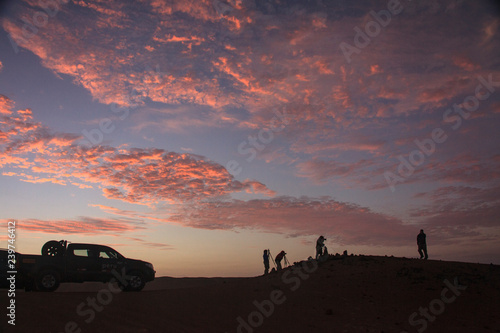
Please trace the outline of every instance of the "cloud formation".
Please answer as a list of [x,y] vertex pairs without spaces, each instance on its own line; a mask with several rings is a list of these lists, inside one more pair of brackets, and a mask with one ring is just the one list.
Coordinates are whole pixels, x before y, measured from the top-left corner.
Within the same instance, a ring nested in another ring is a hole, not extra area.
[[4,96],[0,96],[0,166],[12,170],[3,172],[3,176],[17,176],[22,181],[34,183],[44,183],[48,182],[64,185],[72,184],[81,188],[97,187],[102,189],[104,197],[140,204],[153,204],[161,202],[182,202],[207,198],[227,196],[235,192],[244,191],[269,195],[275,194],[263,184],[255,180],[238,181],[222,166],[197,155],[185,153],[181,154],[153,148],[116,148],[108,146],[86,146],[81,144],[80,136],[66,133],[55,133],[33,119],[32,113],[30,109],[13,111],[13,102]]
[[[341,1],[302,3],[295,1],[175,1],[153,0],[138,2],[115,1],[74,1],[69,5],[61,5],[57,15],[28,39],[24,24],[42,7],[33,1],[20,1],[11,7],[12,15],[3,21],[3,27],[18,44],[40,57],[43,65],[55,72],[69,75],[102,103],[130,106],[157,102],[165,105],[164,118],[141,122],[136,128],[143,131],[154,125],[170,132],[188,126],[263,128],[269,124],[273,109],[285,107],[293,120],[280,135],[287,143],[280,153],[296,163],[298,173],[313,180],[334,181],[340,172],[339,165],[351,165],[341,176],[351,179],[353,184],[368,189],[380,189],[384,180],[381,170],[393,168],[398,154],[410,153],[414,148],[413,142],[441,124],[444,110],[474,92],[478,76],[492,74],[497,81],[500,77],[496,59],[499,51],[498,19],[493,2],[483,4],[449,1],[402,2],[402,12],[391,17],[389,23],[348,61],[339,47],[342,42],[354,44],[357,28],[363,30],[368,22],[376,20],[372,13],[386,9],[384,4],[374,1],[359,4]],[[482,104],[478,113],[490,114],[492,102],[500,100],[497,94]],[[485,132],[481,125],[466,133],[471,138]],[[372,167],[367,167],[365,160],[372,160]],[[432,180],[421,175],[418,179]],[[232,112],[236,107],[243,112]],[[204,108],[203,117],[198,108]],[[469,123],[482,122],[476,119]]]
[[[143,133],[153,126],[169,132],[195,127],[258,130],[268,127],[276,109],[285,110],[291,120],[258,157],[270,163],[293,166],[296,175],[318,185],[341,184],[346,188],[390,191],[384,175],[388,171],[396,172],[401,158],[408,160],[411,153],[421,148],[415,142],[429,139],[433,130],[441,127],[448,138],[410,174],[398,183],[403,186],[417,184],[435,188],[414,198],[432,203],[412,211],[412,217],[425,226],[446,231],[449,239],[469,236],[482,237],[477,227],[497,227],[500,170],[498,124],[500,119],[499,22],[493,2],[435,1],[405,1],[404,9],[348,61],[339,46],[343,42],[354,44],[358,29],[362,31],[387,4],[375,1],[356,2],[336,1],[226,1],[210,0],[76,1],[59,5],[57,14],[35,30],[27,25],[37,12],[43,11],[41,1],[15,1],[2,25],[15,43],[39,57],[43,66],[58,74],[68,75],[101,103],[125,106],[155,106],[155,118],[145,113],[134,129]],[[254,180],[237,181],[223,166],[198,155],[154,149],[83,145],[78,134],[56,133],[34,120],[30,109],[14,111],[13,101],[0,95],[0,165],[2,174],[32,183],[50,183],[100,189],[105,197],[137,204],[176,203],[177,211],[163,217],[98,206],[109,214],[212,229],[254,228],[267,231],[306,235],[329,232],[345,244],[404,244],[402,238],[413,230],[400,219],[364,207],[327,198],[299,198],[283,197],[245,201],[231,199],[231,195],[244,190],[269,196],[276,194],[264,184]],[[491,87],[480,90],[492,92],[469,117],[460,115],[467,106],[466,97],[475,95],[480,77],[492,79]]]
[[[196,155],[175,153],[157,149],[98,146],[91,147],[80,144],[80,137],[66,133],[55,133],[35,120],[30,109],[14,111],[14,103],[5,96],[0,96],[0,161],[4,176],[19,177],[22,182],[70,184],[83,188],[100,187],[105,197],[138,204],[173,203],[170,210],[140,213],[97,204],[90,205],[120,218],[112,219],[82,217],[75,220],[44,221],[33,219],[20,221],[22,228],[32,232],[89,234],[96,233],[121,233],[143,229],[142,222],[148,220],[163,223],[174,223],[195,228],[234,230],[252,229],[295,236],[327,235],[339,244],[401,246],[406,245],[415,227],[396,217],[376,212],[367,207],[335,200],[329,197],[316,198],[308,197],[297,198],[282,196],[270,199],[240,200],[231,199],[230,194],[245,190],[268,195],[275,195],[265,185],[256,181],[238,181],[222,166]],[[426,199],[433,204],[412,210],[411,217],[430,230],[439,230],[438,238],[443,244],[466,237],[485,238],[478,228],[499,228],[496,217],[500,216],[499,185],[493,187],[451,186],[438,189],[431,193],[421,193],[414,196],[419,199]],[[498,155],[487,161],[479,160],[470,155],[462,154],[461,158],[451,163],[433,166],[434,178],[451,182],[468,182],[472,184],[489,181],[498,182]],[[332,164],[319,160],[298,165],[303,173],[313,172],[318,182],[331,177],[342,177],[357,170],[371,167],[374,161],[364,159],[357,164]],[[142,240],[143,245],[168,249],[169,245],[148,243]],[[489,170],[489,173],[475,173],[474,170]]]
[[212,229],[227,229],[231,230],[252,229],[263,231],[281,233],[293,236],[303,236],[324,234],[341,244],[352,245],[405,245],[407,236],[414,228],[403,224],[401,220],[390,216],[374,212],[368,208],[354,204],[336,201],[331,198],[312,198],[306,197],[296,198],[283,196],[278,198],[243,201],[239,200],[211,202],[203,202],[194,206],[187,205],[180,207],[177,213],[169,217],[170,221],[197,228]]
[[[30,219],[16,220],[16,227],[21,230],[29,232],[35,232],[53,234],[78,234],[89,235],[108,234],[112,235],[121,234],[126,232],[144,229],[144,226],[139,225],[126,220],[83,217],[79,217],[78,219],[70,220],[63,219],[61,220],[47,221],[36,219]],[[8,220],[0,220],[1,225],[7,225]]]
[[484,188],[465,186],[449,186],[439,188],[430,193],[417,193],[416,197],[427,197],[431,203],[418,208],[412,211],[412,216],[425,220],[426,224],[443,227],[454,228],[500,227],[500,222],[497,217],[500,216],[500,185]]
[[90,205],[119,218],[177,224],[188,227],[212,230],[228,230],[237,232],[245,230],[282,234],[288,237],[305,237],[313,235],[323,234],[338,244],[345,245],[406,246],[415,231],[415,226],[406,224],[400,219],[389,215],[376,212],[367,207],[351,203],[338,201],[328,197],[315,198],[304,196],[298,198],[286,196],[281,196],[270,199],[240,200],[204,200],[192,205],[188,203],[175,205],[167,210],[158,210],[145,213],[101,205]]
[[[374,212],[369,208],[350,203],[340,202],[328,197],[320,198],[300,197],[302,198],[281,197],[265,200],[206,202],[196,206],[182,206],[176,215],[169,217],[169,221],[197,228],[212,229],[240,230],[249,229],[279,233],[294,237],[323,234],[336,243],[343,245],[398,246],[406,246],[413,243],[415,234],[420,228],[425,228],[432,236],[434,244],[446,245],[485,240],[491,241],[496,238],[482,231],[480,227],[500,227],[496,218],[499,214],[498,200],[491,201],[491,195],[498,195],[498,188],[476,195],[472,202],[476,203],[474,207],[463,206],[459,209],[450,209],[452,201],[414,210],[413,217],[420,217],[418,225],[404,223],[401,219],[385,214]],[[482,220],[477,224],[470,222],[478,219]]]

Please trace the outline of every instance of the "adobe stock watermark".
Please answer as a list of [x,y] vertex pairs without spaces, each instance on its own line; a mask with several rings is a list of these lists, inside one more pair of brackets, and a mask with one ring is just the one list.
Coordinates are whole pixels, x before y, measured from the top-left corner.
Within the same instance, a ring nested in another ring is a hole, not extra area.
[[[428,326],[428,322],[434,322],[438,316],[444,312],[447,304],[451,304],[461,295],[461,291],[466,290],[467,286],[459,284],[458,277],[455,277],[453,284],[445,278],[444,283],[446,287],[442,289],[440,297],[432,300],[427,307],[419,307],[418,312],[414,312],[409,316],[408,321],[411,326],[414,327],[418,326],[417,331],[419,333],[424,332]],[[401,331],[401,333],[410,333],[406,331]]]
[[16,280],[17,274],[16,259],[16,221],[11,219],[8,223],[8,239],[7,264],[1,269],[6,270],[6,278],[8,287],[7,294],[9,300],[7,308],[7,314],[8,319],[7,321],[9,325],[15,326],[16,318]]
[[[392,16],[396,16],[402,12],[404,8],[399,0],[389,0],[387,3],[387,10],[382,10],[378,12],[370,11],[370,15],[375,19],[366,23],[363,31],[360,27],[356,26],[354,30],[356,33],[353,39],[353,45],[345,42],[341,42],[339,46],[348,64],[353,60],[351,58],[353,54],[360,54],[361,50],[368,46],[371,43],[372,39],[377,37],[381,33],[382,29],[388,26],[392,20]],[[410,1],[412,0],[405,0]]]
[[[249,313],[247,317],[238,316],[236,319],[238,326],[236,330],[237,333],[253,333],[255,329],[262,326],[264,323],[266,318],[269,318],[274,312],[277,306],[286,302],[287,298],[284,292],[278,289],[275,289],[270,292],[268,299],[260,301],[255,300],[251,303],[255,306],[256,310]],[[286,285],[290,287],[290,291],[294,292],[300,288],[302,281],[307,280],[311,274],[317,270],[318,264],[316,260],[302,262],[301,267],[294,266],[290,269],[286,270],[281,277],[281,281]]]
[[[124,267],[120,275],[115,269],[111,270],[114,277],[106,284],[106,287],[99,290],[95,297],[87,297],[85,301],[77,305],[76,312],[80,317],[86,317],[83,321],[87,324],[93,322],[96,316],[96,312],[102,312],[105,306],[109,305],[112,301],[114,296],[122,291],[129,283],[130,276],[126,275]],[[64,330],[56,333],[79,333],[83,332],[81,326],[75,321],[68,321],[64,326]],[[121,285],[121,287],[117,287],[117,283]]]
[[[243,156],[247,156],[245,160],[249,163],[253,161],[257,155],[257,153],[265,149],[265,147],[273,141],[275,137],[274,133],[283,131],[290,122],[290,117],[286,111],[286,107],[285,105],[280,113],[276,108],[272,110],[275,116],[271,120],[268,127],[263,128],[255,135],[249,135],[248,138],[240,143],[237,148],[238,153]],[[241,173],[243,169],[239,162],[235,160],[231,160],[226,163],[226,169],[235,176]]]
[[[91,144],[96,145],[102,143],[105,134],[110,134],[117,128],[112,119],[108,118],[104,118],[99,121],[98,127],[89,130],[85,129],[81,132],[83,135]],[[137,107],[147,97],[137,91],[134,87],[127,97],[129,106],[120,106],[116,103],[112,103],[110,108],[112,113],[116,114],[121,121],[123,121],[129,117],[131,109]],[[150,89],[154,88],[162,83],[163,75],[169,74],[160,71],[159,65],[156,65],[156,69],[153,69],[148,66],[146,68],[146,74],[144,77],[144,81],[149,82],[155,82],[155,83],[146,85],[145,88]]]
[[[48,23],[50,18],[54,18],[60,10],[62,8],[60,6],[69,2],[69,0],[39,0],[37,3],[42,10],[39,10],[34,13],[31,18],[26,19],[25,17],[21,19],[24,23],[21,29],[22,35],[17,37],[22,40],[22,43],[26,44],[28,40],[29,40],[38,34],[40,28],[44,28]],[[12,38],[9,33],[8,36],[9,40],[13,49],[16,54],[19,52],[19,48],[16,42]]]
[[[394,172],[388,171],[384,172],[385,179],[391,191],[394,192],[397,184],[405,181],[405,179],[413,175],[417,167],[422,166],[428,157],[435,153],[437,145],[445,142],[449,138],[445,130],[440,127],[436,127],[430,132],[429,137],[421,140],[415,138],[414,142],[417,148],[409,153],[407,158],[401,155],[398,156],[399,164]],[[474,112],[480,107],[480,101],[485,101],[495,92],[495,88],[500,87],[500,81],[493,81],[492,74],[489,74],[486,80],[482,75],[478,77],[479,84],[476,87],[473,95],[466,96],[460,105],[453,104],[452,108],[446,109],[442,116],[444,123],[452,123],[451,128],[455,131],[460,128],[464,120],[470,118],[472,112]]]

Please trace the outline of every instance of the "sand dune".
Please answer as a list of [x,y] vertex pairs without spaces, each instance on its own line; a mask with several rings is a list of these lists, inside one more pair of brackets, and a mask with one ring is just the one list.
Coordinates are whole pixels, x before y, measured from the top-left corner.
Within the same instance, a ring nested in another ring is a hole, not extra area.
[[[56,293],[32,293],[18,292],[16,298],[16,325],[14,331],[4,317],[0,326],[7,332],[252,332],[465,332],[500,332],[500,266],[479,264],[371,256],[334,257],[324,263],[309,262],[270,275],[250,278],[178,278],[160,277],[148,285],[144,291],[136,293],[116,292],[104,284],[65,284]],[[2,307],[7,304],[2,296]]]

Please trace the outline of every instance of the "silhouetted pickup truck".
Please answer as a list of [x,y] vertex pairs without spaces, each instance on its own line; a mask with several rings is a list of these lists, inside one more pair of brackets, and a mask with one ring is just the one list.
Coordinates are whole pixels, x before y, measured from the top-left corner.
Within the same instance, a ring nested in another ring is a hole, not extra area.
[[147,282],[154,280],[155,272],[152,264],[144,261],[126,258],[118,252],[110,247],[101,245],[74,243],[67,244],[67,241],[48,241],[42,248],[42,255],[29,255],[19,254],[16,266],[25,286],[26,290],[53,291],[57,289],[62,282],[77,282],[96,281],[105,282],[116,281],[123,291],[141,291]]

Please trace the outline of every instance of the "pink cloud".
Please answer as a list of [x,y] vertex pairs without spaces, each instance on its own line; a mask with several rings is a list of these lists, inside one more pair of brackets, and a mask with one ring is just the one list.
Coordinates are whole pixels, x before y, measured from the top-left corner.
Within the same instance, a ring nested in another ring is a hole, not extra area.
[[469,242],[476,241],[489,241],[496,240],[496,232],[500,227],[500,185],[490,187],[450,186],[439,188],[429,193],[419,193],[415,197],[428,199],[430,203],[410,211],[412,218],[417,219],[424,225],[434,232],[439,241],[449,242],[455,238],[463,238]]
[[209,229],[254,229],[262,231],[288,234],[293,236],[325,234],[342,244],[375,245],[404,245],[407,234],[413,231],[414,227],[405,226],[401,220],[382,214],[371,211],[369,208],[347,203],[339,202],[329,198],[307,198],[278,197],[270,200],[262,200],[214,202],[204,202],[194,206],[187,205],[179,208],[178,212],[169,218],[170,222],[175,222],[191,227]]
[[451,78],[446,82],[439,82],[439,85],[432,88],[424,89],[421,94],[420,101],[424,103],[431,102],[438,103],[444,100],[448,100],[456,96],[456,90],[463,90],[463,87],[469,87],[472,80],[469,78],[456,77],[458,78]]
[[[101,188],[105,197],[140,204],[152,204],[162,202],[180,202],[228,195],[235,192],[244,191],[269,195],[275,194],[263,184],[253,180],[238,181],[221,165],[208,160],[201,156],[185,153],[181,154],[160,149],[124,148],[115,148],[107,146],[95,146],[89,147],[79,144],[79,136],[62,133],[53,133],[47,128],[33,120],[30,110],[22,110],[7,116],[2,116],[0,126],[3,133],[8,133],[0,147],[1,162],[3,166],[27,169],[21,173],[9,173],[10,176],[18,175],[22,181],[34,183],[50,182],[65,185],[69,182],[81,188],[91,188],[93,183]],[[28,153],[32,154],[29,158],[25,157]]]
[[[436,191],[431,199],[436,201],[428,206],[412,211],[412,220],[417,219],[418,224],[407,224],[400,219],[389,215],[375,212],[369,208],[349,203],[340,202],[328,197],[318,198],[302,197],[298,198],[286,197],[277,197],[272,199],[243,201],[238,200],[210,202],[202,202],[196,205],[185,205],[178,207],[176,212],[165,218],[165,222],[178,223],[182,225],[196,228],[234,230],[250,229],[265,232],[279,233],[294,237],[323,234],[341,245],[400,246],[408,245],[420,228],[424,228],[432,237],[434,244],[452,245],[486,241],[490,242],[496,239],[494,235],[489,235],[480,228],[499,228],[500,215],[499,204],[499,187],[487,189],[461,188],[446,188]],[[462,201],[457,207],[457,201]]]
[[137,237],[125,237],[125,238],[140,244],[146,247],[153,248],[156,250],[173,250],[174,248],[172,245],[163,243],[153,242],[149,242]]
[[434,164],[429,168],[431,172],[427,175],[430,179],[450,184],[454,183],[477,184],[493,184],[500,179],[500,162],[498,156],[498,154],[482,156],[478,154],[468,153],[466,154],[460,153],[445,160]]
[[12,100],[5,96],[0,94],[0,114],[9,115],[12,113],[11,109],[13,108],[14,104]]
[[[130,231],[135,231],[140,229],[144,229],[144,227],[125,220],[108,219],[85,217],[81,217],[76,220],[61,220],[47,221],[35,219],[30,219],[16,220],[16,225],[19,230],[31,232],[37,232],[51,234],[88,234],[92,235],[101,234],[108,234],[124,233]],[[0,220],[1,224],[7,224],[7,220]]]
[[458,67],[466,71],[472,71],[480,69],[480,65],[474,64],[472,60],[468,57],[461,55],[463,56],[454,56],[453,59],[453,63]]
[[370,160],[360,160],[355,163],[345,163],[333,161],[334,160],[329,161],[317,159],[308,161],[297,164],[298,171],[298,175],[304,177],[309,177],[319,182],[328,179],[336,177],[355,176],[362,172],[362,170],[373,165],[374,162]]

